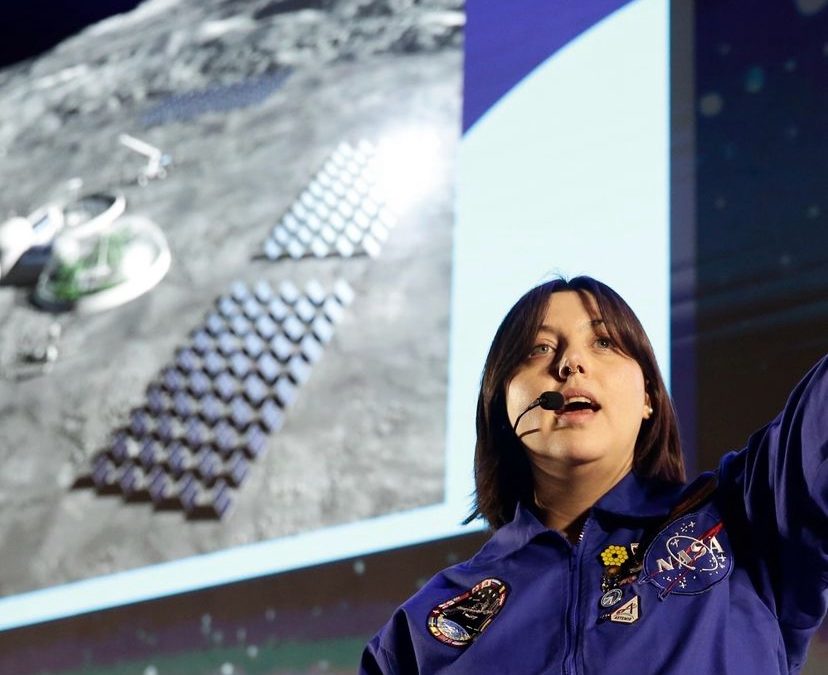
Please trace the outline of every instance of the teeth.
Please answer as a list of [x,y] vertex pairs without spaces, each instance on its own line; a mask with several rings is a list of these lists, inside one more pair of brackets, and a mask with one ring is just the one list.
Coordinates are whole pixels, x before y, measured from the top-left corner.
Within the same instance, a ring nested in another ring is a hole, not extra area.
[[581,403],[592,404],[592,400],[587,397],[583,396],[574,396],[566,399],[566,404],[573,403]]

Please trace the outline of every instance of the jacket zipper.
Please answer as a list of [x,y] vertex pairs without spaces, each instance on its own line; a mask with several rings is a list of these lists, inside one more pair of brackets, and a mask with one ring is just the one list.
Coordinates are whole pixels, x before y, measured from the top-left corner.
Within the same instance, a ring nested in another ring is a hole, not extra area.
[[567,612],[566,650],[563,665],[563,674],[568,675],[575,675],[575,661],[576,649],[580,636],[579,593],[581,562],[583,548],[582,544],[589,520],[588,516],[581,529],[577,542],[573,545],[570,557],[570,583]]

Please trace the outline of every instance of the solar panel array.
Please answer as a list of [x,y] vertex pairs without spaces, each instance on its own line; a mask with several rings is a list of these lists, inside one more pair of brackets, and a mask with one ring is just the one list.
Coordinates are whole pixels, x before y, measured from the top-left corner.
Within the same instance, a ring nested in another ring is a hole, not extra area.
[[225,112],[235,109],[248,107],[262,102],[281,87],[292,71],[286,69],[250,78],[236,83],[216,85],[200,90],[170,95],[142,114],[141,122],[146,127],[161,125],[174,122],[186,122],[208,113]]
[[396,219],[384,204],[377,182],[375,167],[376,152],[374,146],[365,140],[354,146],[344,142],[335,150],[270,233],[263,245],[263,255],[273,261],[283,258],[300,259],[304,257],[324,258],[334,256],[348,258],[355,255],[378,256]]
[[221,517],[232,503],[232,489],[242,485],[252,464],[266,449],[267,435],[281,429],[285,414],[333,336],[335,328],[354,296],[351,287],[341,279],[329,291],[313,280],[301,290],[288,280],[275,289],[262,280],[252,287],[237,281],[226,295],[220,296],[202,324],[192,331],[188,344],[178,349],[173,363],[162,369],[147,388],[144,403],[130,412],[128,423],[115,433],[107,447],[93,457],[90,472],[81,482],[104,494],[119,494],[129,501],[151,501],[158,509],[182,509],[192,518]]
[[[184,510],[188,518],[220,518],[226,514],[252,466],[267,448],[269,435],[281,430],[287,410],[323,353],[355,292],[342,278],[329,289],[313,279],[302,288],[287,279],[274,288],[263,279],[251,285],[238,280],[215,303],[200,325],[190,333],[189,342],[177,350],[173,361],[158,373],[147,387],[143,403],[130,411],[127,423],[113,433],[106,447],[92,456],[88,472],[76,481],[76,487],[92,487],[100,494],[118,494],[128,501],[151,502],[156,509]],[[263,245],[264,258],[272,262],[310,258],[349,258],[355,255],[378,256],[395,220],[384,204],[375,173],[376,152],[372,144],[363,140],[356,144],[340,143],[272,230]]]

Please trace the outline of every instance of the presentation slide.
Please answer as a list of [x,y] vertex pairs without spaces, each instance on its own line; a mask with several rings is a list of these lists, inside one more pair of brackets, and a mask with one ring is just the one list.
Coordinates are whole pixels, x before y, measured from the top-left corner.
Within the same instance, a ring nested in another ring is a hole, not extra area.
[[[25,113],[3,115],[3,246],[0,342],[3,348],[0,441],[6,462],[0,493],[9,513],[0,534],[4,563],[0,626],[6,628],[457,534],[470,505],[473,413],[482,360],[500,316],[527,287],[558,274],[592,273],[618,288],[640,311],[668,373],[668,5],[660,0],[602,4],[572,28],[535,2],[515,22],[529,32],[532,18],[566,28],[531,65],[520,60],[502,72],[500,96],[478,104],[472,122],[461,108],[464,13],[451,1],[392,13],[342,6],[225,12],[222,3],[175,3],[151,0],[97,24],[40,57],[4,71],[0,107]],[[476,40],[485,43],[498,24],[482,11]],[[470,63],[465,89],[474,91],[481,64]],[[648,275],[628,275],[646,261]]]

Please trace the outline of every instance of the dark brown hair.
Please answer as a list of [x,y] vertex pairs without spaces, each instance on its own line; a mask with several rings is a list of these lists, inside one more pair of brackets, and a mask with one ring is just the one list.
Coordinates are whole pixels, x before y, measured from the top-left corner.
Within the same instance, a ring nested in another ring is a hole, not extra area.
[[578,292],[589,310],[592,298],[609,335],[620,351],[636,361],[642,369],[654,415],[642,423],[634,449],[633,469],[638,476],[657,478],[670,482],[684,482],[685,472],[675,412],[661,375],[649,340],[639,320],[624,300],[608,286],[590,277],[580,276],[569,280],[557,279],[535,287],[522,296],[507,314],[496,332],[485,363],[477,407],[477,436],[474,465],[476,492],[474,509],[467,522],[482,516],[495,530],[511,520],[518,502],[533,504],[533,480],[530,463],[522,444],[512,430],[506,410],[506,389],[510,380],[531,349],[545,314],[549,296],[555,292],[572,291]]

